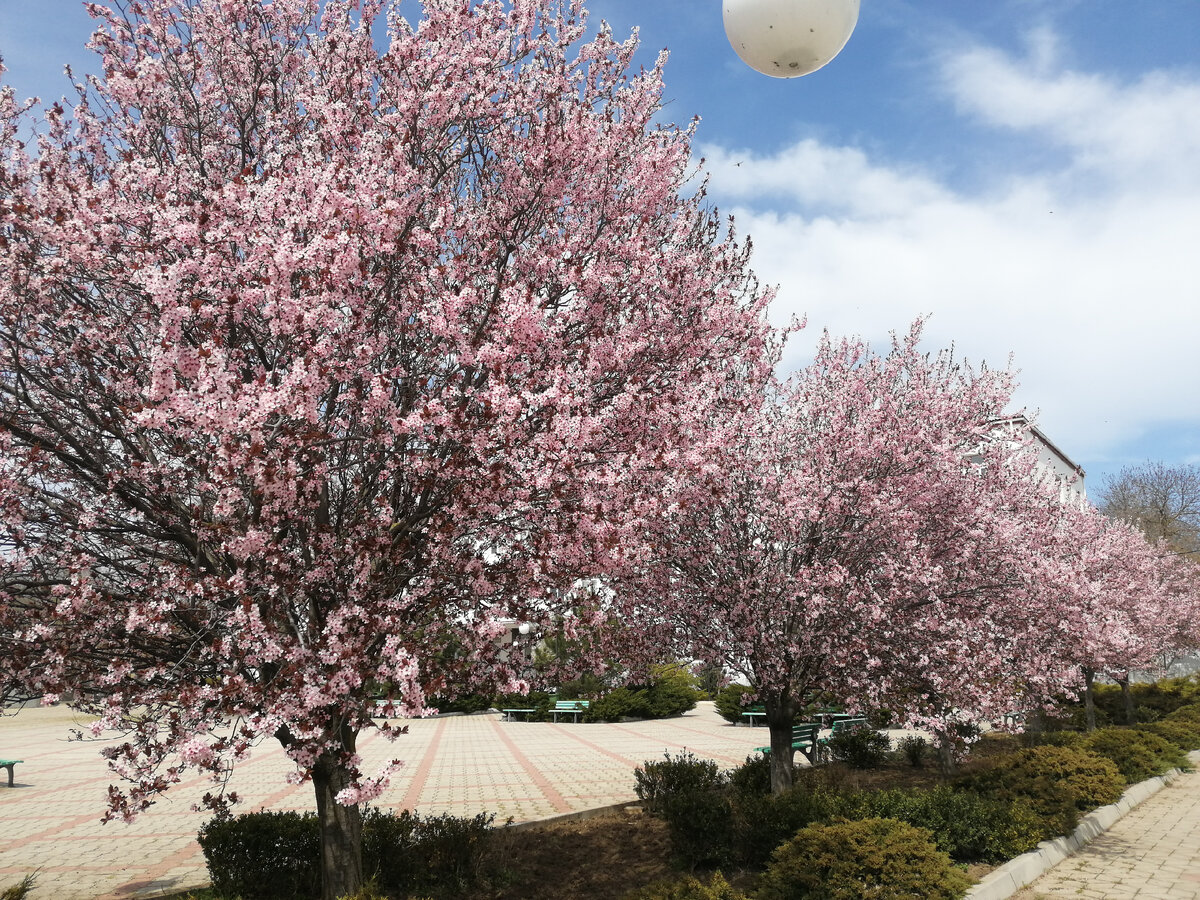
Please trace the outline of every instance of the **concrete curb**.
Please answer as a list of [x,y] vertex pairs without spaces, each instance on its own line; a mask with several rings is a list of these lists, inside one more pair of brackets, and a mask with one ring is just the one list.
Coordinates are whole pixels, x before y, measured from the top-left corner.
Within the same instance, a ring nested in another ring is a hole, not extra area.
[[1036,849],[1013,859],[989,873],[965,894],[965,900],[1005,900],[1102,834],[1127,813],[1183,774],[1180,769],[1174,769],[1164,775],[1155,777],[1131,786],[1116,803],[1099,808],[1084,816],[1072,834],[1041,842]]

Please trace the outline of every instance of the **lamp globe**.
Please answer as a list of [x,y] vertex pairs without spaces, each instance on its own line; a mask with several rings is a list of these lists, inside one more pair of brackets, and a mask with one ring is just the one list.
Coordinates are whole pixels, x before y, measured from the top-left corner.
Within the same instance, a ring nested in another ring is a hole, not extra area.
[[845,46],[858,20],[860,0],[723,0],[723,17],[726,34],[734,50],[743,61],[759,72],[776,78],[793,78],[813,72],[830,62]]

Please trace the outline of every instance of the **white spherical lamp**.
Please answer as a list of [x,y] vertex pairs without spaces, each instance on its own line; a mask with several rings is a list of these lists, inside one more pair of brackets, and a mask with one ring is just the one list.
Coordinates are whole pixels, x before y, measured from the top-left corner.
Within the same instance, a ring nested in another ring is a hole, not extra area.
[[723,17],[727,37],[738,56],[755,70],[772,77],[787,78],[808,74],[824,66],[836,56],[846,44],[857,22],[861,0],[723,0]]

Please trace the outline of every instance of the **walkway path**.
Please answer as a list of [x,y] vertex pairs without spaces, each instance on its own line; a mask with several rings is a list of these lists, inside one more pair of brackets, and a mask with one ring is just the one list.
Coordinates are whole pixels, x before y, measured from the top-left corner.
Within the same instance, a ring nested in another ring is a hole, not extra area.
[[1015,900],[1068,897],[1080,900],[1200,900],[1200,772],[1182,776],[1129,813],[1077,855],[1064,861],[1016,896]]

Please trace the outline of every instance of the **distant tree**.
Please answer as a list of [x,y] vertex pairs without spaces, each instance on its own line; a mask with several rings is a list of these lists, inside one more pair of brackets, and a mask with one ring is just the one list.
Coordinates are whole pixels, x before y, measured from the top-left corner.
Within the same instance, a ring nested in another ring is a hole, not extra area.
[[1073,676],[1040,629],[1063,621],[1063,566],[1053,539],[1063,519],[1058,497],[1035,486],[1032,456],[993,439],[986,424],[1002,414],[1012,382],[1007,373],[964,369],[947,352],[931,357],[918,351],[920,324],[880,356],[859,341],[822,340],[815,359],[752,412],[707,421],[711,443],[665,479],[662,514],[650,520],[652,550],[638,576],[625,579],[617,591],[651,652],[671,646],[680,657],[695,656],[745,678],[765,706],[770,731],[772,787],[781,792],[791,783],[790,724],[810,691],[827,691],[856,709],[893,708],[909,722],[952,731],[964,714],[972,720],[997,717],[1023,692],[1048,690]]
[[747,269],[749,248],[726,233],[693,179],[689,131],[661,125],[661,65],[628,76],[636,42],[618,43],[605,27],[590,42],[578,0],[426,0],[418,29],[393,13],[385,42],[373,32],[383,0],[144,0],[92,8],[102,75],[81,86],[72,117],[53,105],[34,149],[20,143],[22,114],[10,88],[0,90],[0,684],[52,697],[68,693],[100,717],[94,729],[127,728],[130,737],[107,754],[131,788],[110,791],[110,816],[130,818],[196,767],[222,781],[260,738],[276,738],[317,793],[325,898],[355,893],[361,883],[360,804],[382,791],[389,772],[362,773],[355,742],[372,721],[376,686],[389,685],[390,713],[420,714],[427,694],[512,687],[514,674],[497,638],[509,621],[571,623],[569,587],[637,538],[653,471],[686,446],[685,424],[732,385],[760,382],[772,363],[763,294]]
[[1189,464],[1168,465],[1162,462],[1147,462],[1140,465],[1123,468],[1118,474],[1107,477],[1098,495],[1097,504],[1107,515],[1133,525],[1143,532],[1150,541],[1164,541],[1177,552],[1192,553],[1200,550],[1200,466]]

